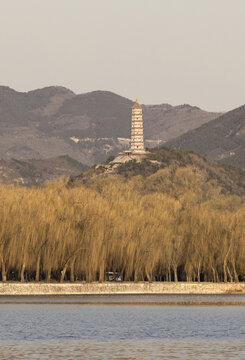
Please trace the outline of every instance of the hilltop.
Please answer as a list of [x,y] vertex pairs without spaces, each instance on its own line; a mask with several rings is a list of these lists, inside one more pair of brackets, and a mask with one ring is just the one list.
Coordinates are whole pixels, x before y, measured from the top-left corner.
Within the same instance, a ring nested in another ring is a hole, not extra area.
[[[108,91],[96,91],[78,95],[63,87],[48,87],[31,91],[26,93],[18,92],[8,87],[0,86],[0,159],[44,159],[66,155],[84,164],[91,165],[102,162],[110,155],[115,155],[119,152],[128,148],[129,144],[131,112],[132,101],[128,99]],[[173,106],[166,104],[159,105],[143,105],[143,112],[146,146],[153,147],[160,143],[169,140],[203,124],[217,117],[218,113],[207,112],[189,105]]]
[[147,191],[152,192],[160,190],[171,195],[174,191],[183,193],[190,190],[188,182],[194,180],[195,186],[199,186],[203,193],[208,192],[211,188],[218,189],[221,193],[230,194],[235,194],[241,196],[245,196],[245,171],[216,161],[202,156],[193,152],[185,152],[180,150],[170,149],[163,147],[157,147],[152,149],[148,149],[148,156],[141,162],[131,161],[120,165],[111,173],[107,174],[104,166],[114,159],[110,157],[106,163],[91,168],[78,176],[71,176],[68,183],[68,187],[75,187],[83,185],[94,187],[100,186],[104,183],[114,181],[120,181],[125,182],[141,178],[139,185],[143,192]]
[[206,155],[214,159],[245,169],[245,105],[229,112],[193,130],[189,131],[181,136],[166,143],[166,146],[184,150],[192,150],[201,154]]

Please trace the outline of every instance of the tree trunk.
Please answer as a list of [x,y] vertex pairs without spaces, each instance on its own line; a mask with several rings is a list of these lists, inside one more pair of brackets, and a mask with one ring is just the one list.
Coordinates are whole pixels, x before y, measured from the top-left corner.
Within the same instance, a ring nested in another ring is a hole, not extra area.
[[174,273],[174,282],[178,282],[177,268],[177,266],[175,266],[173,267]]
[[66,264],[61,272],[61,276],[60,280],[61,284],[64,280],[66,273],[68,265],[69,264]]
[[105,266],[103,258],[100,265],[99,281],[100,282],[104,282],[104,280],[105,270],[104,272]]
[[2,262],[2,282],[6,282],[7,280],[6,271],[6,267],[4,262]]
[[137,280],[138,278],[137,270],[134,270],[134,282],[135,282],[139,281]]
[[227,270],[230,278],[230,282],[233,282],[233,277],[232,276],[229,268],[227,264]]
[[215,269],[216,277],[216,282],[221,282],[219,274],[217,270],[218,269]]
[[25,263],[22,265],[21,272],[21,282],[24,282],[25,281],[24,277],[25,267],[26,266]]
[[41,257],[40,252],[38,255],[36,267],[36,276],[35,281],[36,281],[38,282],[40,278],[40,261]]
[[235,282],[239,282],[238,275],[236,271],[235,262],[233,259],[232,264],[233,269],[235,280]]
[[75,258],[71,261],[70,270],[70,281],[73,282],[75,281],[74,272]]
[[213,280],[213,282],[216,282],[216,272],[213,266],[212,266]]
[[146,274],[148,282],[150,282],[151,284],[152,280],[152,274],[149,272],[148,271],[146,268],[145,272],[146,270]]
[[90,283],[92,282],[92,266],[91,261],[91,257],[89,254],[88,262],[88,266],[86,276],[87,282]]
[[51,267],[49,267],[47,273],[46,282],[50,283],[51,279]]
[[224,282],[227,282],[227,262],[229,254],[231,250],[231,246],[232,244],[231,242],[228,250],[225,256],[223,265],[224,271]]
[[168,270],[168,281],[171,282],[171,269],[169,265]]
[[200,272],[201,266],[199,262],[198,266],[197,279],[198,282],[200,282]]
[[225,260],[223,265],[224,277],[224,281],[226,284],[227,280],[227,273],[226,266],[226,262]]
[[86,274],[86,281],[89,283],[93,282],[92,281],[92,276],[90,268],[89,268]]

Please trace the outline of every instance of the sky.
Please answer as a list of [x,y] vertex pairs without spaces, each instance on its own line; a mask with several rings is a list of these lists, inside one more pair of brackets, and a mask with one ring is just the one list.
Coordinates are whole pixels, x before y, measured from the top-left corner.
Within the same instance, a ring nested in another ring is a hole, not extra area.
[[186,104],[197,106],[209,111],[226,111],[245,104],[245,0],[0,0],[0,85],[9,86],[19,91],[27,91],[52,85],[65,86],[78,94],[98,90],[108,90],[131,99],[138,98],[141,103],[148,104],[168,103],[173,105]]

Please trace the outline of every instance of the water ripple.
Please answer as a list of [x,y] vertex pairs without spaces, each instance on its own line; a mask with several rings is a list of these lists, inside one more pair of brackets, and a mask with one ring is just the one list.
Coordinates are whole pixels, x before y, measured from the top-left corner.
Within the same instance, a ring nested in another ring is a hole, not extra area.
[[28,304],[24,305],[16,304],[6,305],[0,304],[0,359],[125,359],[232,359],[241,360],[245,359],[245,307],[233,306],[180,306],[126,305],[122,306],[106,305],[93,306],[87,305],[51,305],[45,304],[39,305]]

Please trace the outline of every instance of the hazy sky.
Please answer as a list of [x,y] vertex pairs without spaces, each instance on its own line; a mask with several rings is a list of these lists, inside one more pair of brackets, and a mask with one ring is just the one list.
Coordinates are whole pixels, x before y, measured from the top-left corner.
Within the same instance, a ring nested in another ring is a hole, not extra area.
[[132,99],[139,98],[140,102],[148,104],[169,103],[174,105],[188,103],[209,110],[224,111],[245,104],[245,0],[0,0],[0,85],[6,85],[20,91],[26,91],[50,85],[61,85],[69,88],[78,94],[99,89],[112,91]]

